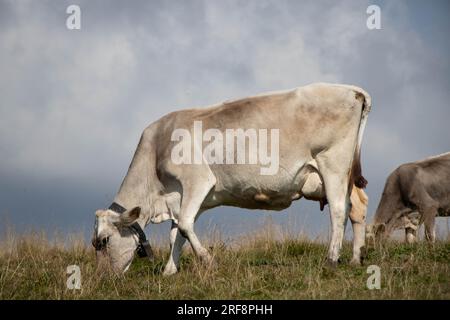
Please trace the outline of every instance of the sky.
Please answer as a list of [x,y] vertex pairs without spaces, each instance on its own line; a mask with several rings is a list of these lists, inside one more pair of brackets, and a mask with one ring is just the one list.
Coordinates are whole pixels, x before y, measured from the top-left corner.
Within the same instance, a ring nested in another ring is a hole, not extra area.
[[[319,81],[352,84],[363,88],[370,93],[373,103],[363,141],[362,156],[363,172],[369,183],[366,191],[369,196],[369,221],[375,212],[387,175],[400,164],[450,151],[450,64],[449,23],[450,3],[446,1],[333,1],[217,0],[159,1],[56,1],[0,0],[0,236],[8,227],[20,232],[44,229],[48,234],[77,232],[87,236],[92,232],[95,210],[109,206],[127,170],[142,131],[146,126],[167,113],[185,108],[203,106],[269,91],[292,88]],[[217,230],[227,239],[249,233],[270,222],[295,233],[304,233],[312,237],[327,235],[329,231],[329,211],[320,212],[318,203],[301,200],[281,212],[254,211],[227,207],[215,208],[202,215],[195,227],[201,236]],[[67,8],[71,3],[81,7],[81,30],[70,30],[66,28]],[[381,30],[368,30],[366,7],[376,3],[381,9]],[[148,226],[147,234],[167,237],[168,223]],[[439,231],[448,231],[447,222],[440,222]]]

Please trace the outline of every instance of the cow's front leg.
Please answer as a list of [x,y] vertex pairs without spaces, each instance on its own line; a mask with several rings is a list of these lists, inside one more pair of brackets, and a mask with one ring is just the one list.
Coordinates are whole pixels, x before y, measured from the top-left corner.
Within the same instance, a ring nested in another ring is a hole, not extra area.
[[427,192],[422,184],[413,184],[410,191],[409,198],[409,202],[416,205],[418,209],[420,217],[419,226],[423,221],[425,228],[425,236],[426,240],[432,243],[435,241],[435,218],[438,212],[439,203],[434,200]]
[[199,214],[202,204],[210,191],[216,183],[216,179],[210,171],[205,173],[205,171],[201,172],[196,171],[196,174],[192,174],[188,180],[182,183],[183,191],[183,197],[180,214],[178,222],[178,228],[180,232],[190,243],[195,254],[205,262],[211,264],[213,259],[207,250],[203,247],[194,231],[194,223],[198,214]]
[[[433,243],[435,242],[436,235],[435,228],[435,218],[434,213],[428,213],[428,215],[424,222],[425,232],[425,237],[428,242]],[[434,212],[434,208],[429,210],[433,210]]]
[[182,236],[178,230],[178,225],[173,221],[170,233],[170,250],[171,248],[169,260],[166,265],[163,274],[165,276],[169,276],[174,274],[178,272],[179,262],[180,257],[183,245],[187,239]]
[[194,205],[187,207],[185,216],[179,220],[179,230],[182,235],[187,239],[188,239],[195,254],[204,262],[208,264],[212,263],[212,258],[207,249],[204,248],[198,238],[194,230],[194,215],[198,214],[197,213],[195,208],[194,210]]
[[429,197],[425,194],[426,197],[424,197],[426,200],[422,200],[422,203],[426,203],[428,205],[424,205],[419,209],[420,219],[419,226],[423,221],[425,229],[425,237],[428,242],[433,243],[435,242],[435,218],[438,211],[438,207],[434,200],[429,200],[428,202],[424,202],[429,199]]

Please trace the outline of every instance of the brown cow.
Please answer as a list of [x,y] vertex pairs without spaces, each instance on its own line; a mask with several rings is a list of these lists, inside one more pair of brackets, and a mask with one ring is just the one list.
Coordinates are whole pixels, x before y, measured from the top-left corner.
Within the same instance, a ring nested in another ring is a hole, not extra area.
[[419,161],[403,164],[391,173],[386,182],[382,196],[375,215],[373,224],[367,226],[367,230],[366,234],[367,240],[387,236],[397,229],[405,229],[406,241],[409,243],[414,242],[416,237],[416,232],[420,225],[424,222],[426,239],[431,242],[435,242],[435,216],[449,216],[450,212],[450,152]]

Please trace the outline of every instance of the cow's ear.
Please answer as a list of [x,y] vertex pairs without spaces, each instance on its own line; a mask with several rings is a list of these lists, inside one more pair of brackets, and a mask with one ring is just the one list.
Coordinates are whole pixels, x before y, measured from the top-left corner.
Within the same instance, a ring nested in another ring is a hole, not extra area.
[[135,207],[133,208],[128,210],[124,212],[124,213],[120,215],[120,224],[123,226],[129,226],[135,222],[139,217],[141,212],[141,208],[139,207]]

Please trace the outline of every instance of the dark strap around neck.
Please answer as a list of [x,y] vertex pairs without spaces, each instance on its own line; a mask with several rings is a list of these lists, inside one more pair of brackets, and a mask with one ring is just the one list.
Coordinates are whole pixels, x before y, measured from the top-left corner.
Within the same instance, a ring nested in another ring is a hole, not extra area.
[[115,202],[114,202],[110,205],[109,209],[120,214],[125,212],[126,210],[126,208],[122,207],[122,206]]
[[154,256],[153,251],[147,239],[145,234],[140,226],[137,222],[135,222],[129,227],[133,230],[138,234],[139,240],[139,245],[137,249],[137,252],[140,257],[148,257],[149,260],[153,260]]
[[135,222],[129,227],[132,229],[138,234],[139,238],[139,242],[141,243],[147,241],[146,236],[144,232],[140,226],[137,222]]

